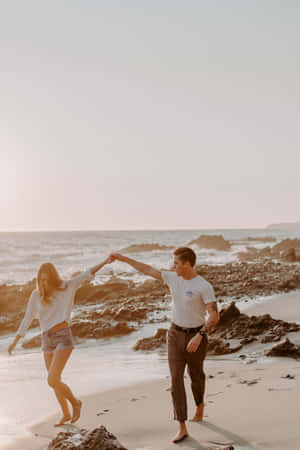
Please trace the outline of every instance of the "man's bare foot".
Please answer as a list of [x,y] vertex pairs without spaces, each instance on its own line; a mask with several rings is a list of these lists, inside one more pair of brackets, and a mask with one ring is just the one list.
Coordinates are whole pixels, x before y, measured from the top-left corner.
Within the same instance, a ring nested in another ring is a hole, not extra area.
[[194,417],[190,420],[193,422],[199,422],[203,420],[204,410],[204,403],[202,402],[199,406],[198,404]]
[[186,438],[188,437],[188,433],[185,431],[180,430],[174,437],[172,440],[173,443],[178,443],[182,441]]
[[64,415],[58,423],[54,424],[54,427],[58,427],[62,425],[63,425],[71,420],[71,416],[70,414],[68,415]]
[[72,418],[71,423],[75,423],[80,417],[81,410],[82,404],[82,403],[79,399],[74,406],[73,404],[73,414]]

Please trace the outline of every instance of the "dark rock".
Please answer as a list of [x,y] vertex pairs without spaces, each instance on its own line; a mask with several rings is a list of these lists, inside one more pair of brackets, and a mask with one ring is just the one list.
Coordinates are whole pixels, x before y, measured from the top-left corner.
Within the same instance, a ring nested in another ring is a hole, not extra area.
[[[300,331],[300,324],[289,322],[274,319],[268,314],[260,316],[250,316],[241,313],[234,303],[232,303],[220,311],[220,321],[212,332],[211,335],[209,349],[215,354],[223,354],[220,352],[224,351],[224,354],[231,352],[229,345],[225,346],[223,340],[240,339],[240,347],[250,344],[256,341],[259,335],[261,339],[261,343],[274,342],[281,340],[284,335],[291,332]],[[237,351],[238,347],[237,347],[232,350]],[[211,339],[212,338],[216,339],[216,341],[212,340]]]
[[163,251],[168,250],[172,250],[174,247],[162,245],[154,243],[145,243],[143,244],[134,244],[122,249],[121,252],[137,253],[140,252],[147,252],[157,250],[161,250]]
[[196,239],[189,242],[188,245],[192,245],[196,244],[197,245],[201,248],[211,249],[215,249],[221,251],[227,251],[231,249],[231,245],[230,242],[225,240],[222,235],[201,235]]
[[10,313],[14,313],[19,310],[24,311],[26,307],[29,298],[32,292],[36,287],[36,281],[35,279],[23,285],[13,285],[7,286],[9,285],[4,284],[0,286],[0,306],[1,316],[5,312]]
[[281,260],[285,262],[293,263],[300,260],[300,239],[285,239],[272,247],[268,247],[261,249],[247,247],[247,251],[238,253],[238,256],[241,261],[261,261],[273,258]]
[[300,246],[300,239],[285,239],[272,247],[272,254],[278,255],[280,252],[291,249],[292,248],[296,249],[297,247],[299,250]]
[[231,302],[229,306],[224,307],[220,312],[220,319],[218,325],[219,326],[228,326],[233,320],[237,319],[240,315],[241,314],[239,310],[236,306],[234,302]]
[[295,359],[299,359],[300,357],[300,346],[293,343],[287,338],[285,341],[281,342],[278,344],[274,346],[267,352],[267,356],[282,357],[290,357]]
[[291,248],[281,251],[280,256],[282,260],[289,262],[294,262],[296,261],[296,257],[295,250],[294,248]]
[[104,426],[100,426],[100,427],[90,431],[83,429],[78,429],[78,431],[60,432],[48,445],[47,449],[50,450],[127,450],[117,439],[114,435],[107,430]]
[[262,337],[260,342],[263,343],[275,342],[280,340],[282,336],[280,335],[282,334],[277,335],[277,336],[273,334],[268,334],[270,335],[267,335],[263,337]]
[[166,344],[167,333],[168,329],[158,329],[154,336],[147,338],[142,339],[138,341],[134,347],[134,350],[154,350],[159,348]]
[[241,345],[234,347],[230,347],[230,345],[228,342],[224,342],[222,339],[218,338],[210,338],[209,340],[207,353],[211,355],[221,355],[234,353],[238,351],[242,348],[242,345]]
[[248,337],[243,339],[240,342],[241,345],[244,346],[242,345],[247,345],[256,341],[258,340],[254,337]]
[[77,319],[76,321],[75,318],[71,326],[72,334],[77,337],[82,338],[91,338],[96,339],[116,336],[125,335],[130,333],[136,330],[136,327],[130,326],[125,322],[113,323],[99,320],[95,322],[91,321],[88,322],[83,320]]
[[292,380],[296,378],[294,377],[296,376],[288,374],[286,375],[281,377],[281,378],[286,379],[292,379]]

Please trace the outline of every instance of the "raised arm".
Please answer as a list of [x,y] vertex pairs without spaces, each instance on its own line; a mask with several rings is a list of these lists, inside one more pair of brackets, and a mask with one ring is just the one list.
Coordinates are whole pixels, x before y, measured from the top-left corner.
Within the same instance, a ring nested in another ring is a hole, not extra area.
[[105,265],[110,263],[113,261],[109,258],[111,257],[106,258],[102,263],[101,263],[91,268],[90,271],[93,276],[97,273],[96,272],[103,268]]
[[156,269],[149,265],[142,263],[130,258],[120,254],[116,253],[110,255],[110,262],[117,260],[124,262],[130,265],[138,271],[146,275],[154,278],[160,281],[163,281],[162,276],[160,271]]
[[109,256],[101,263],[95,266],[86,271],[84,271],[69,280],[69,284],[74,290],[75,291],[81,286],[84,281],[90,281],[92,278],[96,273],[98,271],[102,268],[107,264],[112,262],[112,261]]

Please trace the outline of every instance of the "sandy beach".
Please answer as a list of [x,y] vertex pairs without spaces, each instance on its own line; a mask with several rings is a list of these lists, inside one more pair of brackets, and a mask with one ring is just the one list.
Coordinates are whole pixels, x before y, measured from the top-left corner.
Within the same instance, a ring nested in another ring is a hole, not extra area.
[[[190,437],[177,446],[183,449],[217,449],[232,444],[235,449],[278,450],[299,450],[300,430],[296,420],[299,415],[300,362],[289,358],[265,358],[250,364],[237,359],[218,357],[206,360],[207,387],[206,392],[206,404],[204,420],[201,424],[188,423]],[[61,432],[78,428],[92,429],[102,424],[116,436],[122,444],[131,450],[164,450],[176,448],[170,441],[178,426],[172,419],[172,409],[169,389],[170,381],[167,375],[159,380],[140,383],[130,386],[105,392],[100,392],[84,397],[84,405],[80,421],[75,426],[67,425],[60,428]],[[247,314],[257,314],[270,313],[276,317],[291,321],[300,321],[300,297],[298,292],[276,296],[262,303],[253,305],[247,309]],[[49,442],[59,431],[52,426],[59,414],[54,414],[30,427],[27,437],[5,448],[5,450],[40,450],[46,447]],[[186,384],[190,418],[194,411],[194,406],[188,378]],[[300,333],[291,333],[290,337],[295,343],[300,341]]]
[[[207,386],[205,416],[202,424],[188,423],[190,438],[177,446],[184,449],[213,449],[232,444],[235,449],[254,449],[295,450],[299,449],[300,433],[296,418],[299,414],[300,363],[291,360],[285,361],[249,365],[230,361],[207,362],[207,373],[210,377]],[[130,449],[161,450],[175,448],[170,439],[176,431],[176,424],[172,419],[172,414],[169,387],[169,378],[157,381],[142,383],[130,387],[97,394],[85,398],[82,416],[76,427],[69,425],[61,426],[62,431],[72,430],[77,427],[90,429],[102,425],[116,435],[122,444]],[[56,434],[58,430],[52,427],[54,422],[58,417],[57,413],[30,428],[32,436],[15,443],[10,449],[42,450]],[[187,378],[186,385],[188,394],[189,416],[192,415],[194,407]],[[285,378],[287,374],[295,376],[295,379]]]

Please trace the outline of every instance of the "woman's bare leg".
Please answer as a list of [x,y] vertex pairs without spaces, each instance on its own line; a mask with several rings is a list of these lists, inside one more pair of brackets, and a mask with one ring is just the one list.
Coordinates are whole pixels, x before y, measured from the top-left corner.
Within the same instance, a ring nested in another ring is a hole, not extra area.
[[[53,426],[59,426],[71,420],[71,416],[66,398],[58,392],[54,390],[55,393],[58,401],[61,407],[63,415],[60,421]],[[52,362],[53,357],[53,353],[44,353],[44,357],[45,363],[48,373]]]
[[49,366],[48,373],[48,383],[54,390],[63,412],[63,417],[58,425],[60,425],[67,421],[71,419],[71,417],[68,406],[67,401],[68,399],[72,405],[73,409],[73,414],[72,421],[78,420],[80,414],[81,402],[75,398],[72,392],[68,386],[61,381],[61,376],[64,368],[72,352],[72,349],[64,349],[62,350],[58,350],[52,354],[52,359]]

